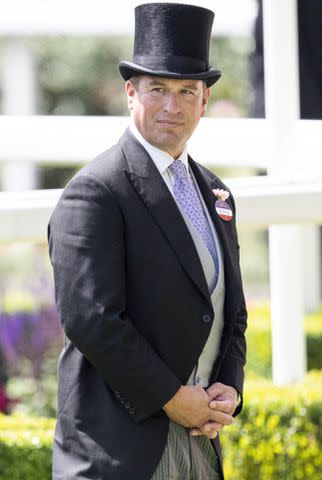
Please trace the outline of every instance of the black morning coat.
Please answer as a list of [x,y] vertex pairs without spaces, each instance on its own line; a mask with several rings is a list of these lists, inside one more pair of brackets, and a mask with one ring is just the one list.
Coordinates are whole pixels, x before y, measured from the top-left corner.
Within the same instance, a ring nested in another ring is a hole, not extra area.
[[[161,408],[188,379],[203,349],[211,329],[214,313],[204,274],[193,240],[173,198],[151,158],[128,129],[117,144],[88,163],[67,184],[50,219],[48,227],[49,251],[54,273],[56,300],[59,317],[66,335],[64,347],[59,359],[57,421],[53,450],[53,480],[149,480],[161,457],[167,440],[168,418]],[[210,384],[217,381],[235,387],[241,394],[243,389],[243,369],[246,349],[245,344],[246,312],[239,263],[239,250],[235,221],[221,220],[215,210],[214,188],[228,189],[215,175],[189,158],[189,162],[215,225],[223,248],[225,269],[225,292],[224,327],[219,355],[213,367]],[[227,201],[235,213],[234,201],[231,194]],[[220,456],[219,439],[214,439],[213,443]]]

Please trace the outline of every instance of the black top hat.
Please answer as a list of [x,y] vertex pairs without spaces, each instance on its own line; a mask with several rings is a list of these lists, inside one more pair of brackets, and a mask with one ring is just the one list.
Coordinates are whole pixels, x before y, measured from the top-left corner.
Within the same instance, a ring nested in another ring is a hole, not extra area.
[[126,80],[133,76],[141,74],[183,79],[204,79],[209,87],[221,77],[221,71],[217,69],[210,70],[209,61],[209,49],[214,13],[210,10],[196,6],[174,3],[148,3],[135,7],[135,33],[133,53],[133,61],[121,61],[119,67],[122,77]]

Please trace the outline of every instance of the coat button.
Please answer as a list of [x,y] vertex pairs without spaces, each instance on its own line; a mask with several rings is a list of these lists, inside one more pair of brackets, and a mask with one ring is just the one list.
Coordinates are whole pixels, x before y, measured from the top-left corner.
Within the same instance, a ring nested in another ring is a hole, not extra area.
[[133,407],[129,409],[129,413],[132,415],[135,414],[135,410]]
[[125,398],[123,397],[120,398],[120,403],[123,404],[127,403],[126,402]]
[[130,402],[126,402],[124,406],[125,406],[126,409],[129,409],[131,407],[131,403]]
[[121,397],[121,393],[119,391],[115,391],[114,393],[116,398],[120,398]]
[[212,320],[210,315],[208,314],[204,314],[202,317],[202,321],[205,323],[211,323],[211,319]]

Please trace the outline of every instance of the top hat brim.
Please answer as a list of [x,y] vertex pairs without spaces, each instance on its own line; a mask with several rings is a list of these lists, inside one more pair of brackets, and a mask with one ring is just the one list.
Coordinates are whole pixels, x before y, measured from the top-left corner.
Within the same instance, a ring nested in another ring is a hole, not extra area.
[[157,76],[162,77],[178,79],[183,79],[204,80],[209,88],[211,86],[221,77],[221,71],[217,69],[209,70],[203,72],[197,73],[183,73],[173,72],[166,70],[153,70],[130,61],[120,61],[119,68],[121,75],[125,81],[129,79],[134,76],[141,75]]

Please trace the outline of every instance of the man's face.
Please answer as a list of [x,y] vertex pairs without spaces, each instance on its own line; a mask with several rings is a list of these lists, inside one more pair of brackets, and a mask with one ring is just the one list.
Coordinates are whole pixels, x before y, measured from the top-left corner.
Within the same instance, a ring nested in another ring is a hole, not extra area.
[[210,94],[210,89],[205,86],[203,80],[186,80],[149,76],[140,76],[135,79],[135,87],[129,79],[126,83],[126,89],[128,100],[128,106],[136,126],[144,138],[153,145],[167,152],[175,158],[179,156],[196,127],[200,119],[205,113],[206,107]]

